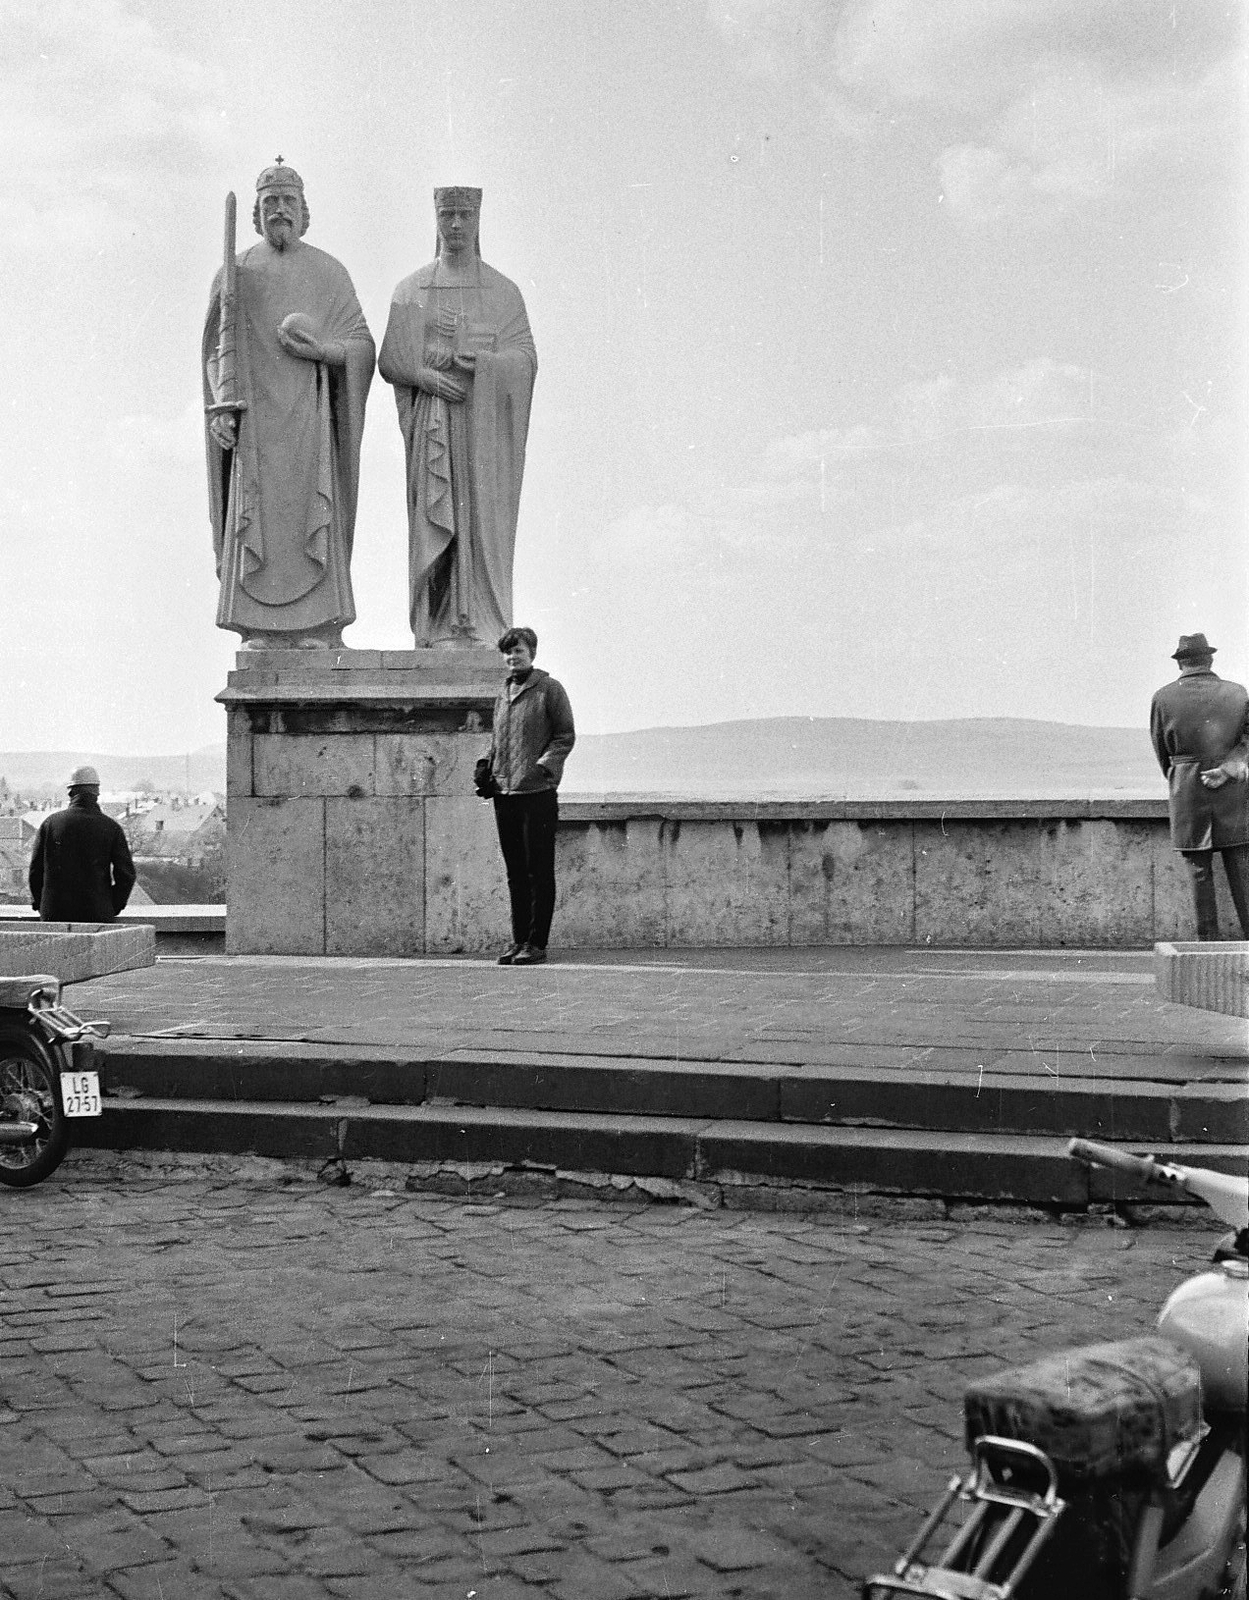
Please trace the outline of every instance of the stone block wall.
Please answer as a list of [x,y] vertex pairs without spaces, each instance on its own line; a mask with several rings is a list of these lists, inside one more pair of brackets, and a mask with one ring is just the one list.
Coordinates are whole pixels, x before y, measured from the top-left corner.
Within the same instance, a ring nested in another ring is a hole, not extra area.
[[[878,944],[959,947],[1141,947],[1190,935],[1193,921],[1186,869],[1170,846],[1165,801],[819,802],[576,800],[564,796],[557,845],[559,896],[552,939],[564,947]],[[228,952],[410,956],[431,952],[491,951],[509,940],[507,897],[491,808],[472,795],[472,765],[487,749],[500,660],[492,650],[346,651],[243,654],[221,697],[228,712]],[[1226,935],[1239,931],[1220,872],[1220,914]]]
[[[557,856],[560,891],[554,937],[562,944],[587,947],[734,945],[911,944],[951,947],[1143,947],[1190,931],[1192,915],[1186,869],[1170,845],[1165,801],[818,803],[651,802],[622,800],[563,802]],[[1229,895],[1217,867],[1223,931],[1230,936],[1239,929]]]

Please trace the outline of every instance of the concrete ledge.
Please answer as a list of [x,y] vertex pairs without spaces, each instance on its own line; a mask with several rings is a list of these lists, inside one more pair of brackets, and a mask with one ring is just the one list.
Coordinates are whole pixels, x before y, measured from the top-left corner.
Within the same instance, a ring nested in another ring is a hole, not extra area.
[[[90,925],[109,928],[138,926],[152,926],[158,938],[165,934],[224,934],[226,921],[226,906],[217,904],[151,904],[126,908],[112,923]],[[28,907],[2,906],[0,910],[0,930],[11,924],[36,928],[63,926],[56,924],[44,924],[36,911]]]
[[619,821],[646,818],[674,821],[773,821],[866,820],[911,821],[1090,819],[1168,820],[1167,799],[1078,799],[1014,798],[926,800],[901,799],[863,800],[824,798],[802,799],[763,799],[746,796],[713,800],[678,796],[611,794],[592,796],[571,791],[560,797],[560,820],[571,822]]
[[154,929],[149,925],[119,927],[114,924],[38,922],[34,927],[0,931],[0,975],[18,976],[30,972],[50,972],[64,983],[84,981],[109,974],[153,965],[156,959]]
[[[147,927],[154,932],[156,949],[161,956],[221,953],[225,944],[226,908],[220,905],[150,905],[128,908],[110,925],[109,929]],[[18,931],[26,928],[37,929],[45,927],[37,913],[28,908],[3,906],[0,910],[0,931]]]
[[1249,1017],[1249,942],[1205,942],[1158,943],[1155,947],[1155,982],[1160,997],[1172,1003],[1234,1016]]

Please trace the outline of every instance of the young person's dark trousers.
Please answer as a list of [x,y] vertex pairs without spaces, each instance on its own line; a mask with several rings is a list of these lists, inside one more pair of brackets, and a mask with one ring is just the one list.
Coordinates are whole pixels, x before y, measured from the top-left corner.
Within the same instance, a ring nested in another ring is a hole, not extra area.
[[[1181,851],[1190,871],[1199,940],[1218,940],[1219,932],[1213,859],[1215,852],[1211,850]],[[1249,940],[1249,844],[1225,847],[1220,851],[1237,915],[1245,939]]]
[[494,803],[497,831],[506,869],[514,943],[529,943],[544,949],[548,942],[556,895],[554,863],[558,805],[556,791],[552,788],[529,793],[495,796]]

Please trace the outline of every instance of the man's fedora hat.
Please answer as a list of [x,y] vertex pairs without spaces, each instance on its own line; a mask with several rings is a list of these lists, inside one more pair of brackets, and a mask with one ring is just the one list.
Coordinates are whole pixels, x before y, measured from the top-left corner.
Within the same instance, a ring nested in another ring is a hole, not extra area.
[[1205,656],[1212,656],[1217,649],[1209,644],[1203,632],[1190,635],[1182,635],[1172,658],[1178,661]]

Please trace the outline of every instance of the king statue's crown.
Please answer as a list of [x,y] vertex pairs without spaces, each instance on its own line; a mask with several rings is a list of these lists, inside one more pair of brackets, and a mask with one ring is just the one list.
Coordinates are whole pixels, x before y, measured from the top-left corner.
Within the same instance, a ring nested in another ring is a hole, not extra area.
[[267,190],[279,188],[296,190],[302,193],[304,186],[302,179],[295,169],[285,164],[282,157],[278,157],[276,164],[265,168],[258,177],[256,184],[257,193]]
[[480,210],[483,190],[479,188],[460,186],[449,186],[434,189],[435,208],[459,208]]

